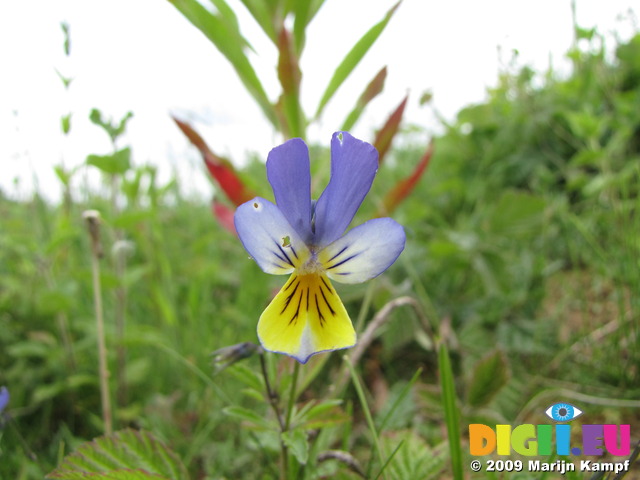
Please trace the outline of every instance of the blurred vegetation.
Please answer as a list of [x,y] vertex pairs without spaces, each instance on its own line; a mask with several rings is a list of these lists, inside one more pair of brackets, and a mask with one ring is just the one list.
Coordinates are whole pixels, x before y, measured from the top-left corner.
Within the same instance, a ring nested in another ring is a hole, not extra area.
[[[396,307],[351,374],[340,353],[318,356],[303,369],[296,413],[299,427],[284,439],[299,463],[298,478],[358,478],[358,467],[371,476],[383,466],[376,450],[394,455],[384,473],[389,478],[449,478],[456,469],[444,434],[458,417],[459,453],[466,455],[466,426],[470,423],[546,423],[543,411],[561,399],[581,406],[586,423],[630,423],[634,442],[640,430],[640,215],[640,35],[616,47],[612,56],[597,31],[576,29],[580,42],[568,53],[573,71],[564,77],[552,71],[541,74],[525,67],[504,72],[484,103],[465,108],[434,142],[434,153],[425,176],[393,214],[407,231],[407,246],[399,261],[381,277],[366,285],[337,287],[360,332],[388,302],[404,296],[416,300],[416,308]],[[87,208],[99,210],[103,218],[101,271],[113,389],[126,387],[126,395],[116,401],[115,426],[146,429],[176,452],[192,478],[277,478],[279,438],[265,426],[275,422],[256,355],[214,375],[211,351],[255,339],[256,320],[282,279],[261,274],[232,233],[218,226],[207,202],[186,195],[177,180],[159,185],[154,167],[129,164],[130,150],[114,142],[114,154],[89,157],[86,166],[104,172],[105,192],[77,192],[75,172],[57,169],[66,200],[51,206],[36,193],[29,202],[0,197],[0,381],[12,394],[0,435],[0,478],[40,479],[55,468],[66,454],[102,432],[89,241],[80,215]],[[385,193],[410,175],[425,149],[421,127],[411,126],[403,129],[403,146],[392,148],[355,223],[368,219],[384,207]],[[281,397],[288,395],[290,359],[267,354],[265,367]],[[270,199],[262,157],[237,174],[254,190]],[[328,149],[312,146],[312,172],[319,178],[328,178]],[[114,319],[121,299],[117,292],[126,290],[126,331],[120,337]],[[125,353],[124,377],[116,378],[118,351]],[[452,362],[439,362],[437,344],[446,345]],[[353,378],[349,387],[333,390],[344,374]],[[97,113],[95,123],[112,126]],[[450,385],[440,380],[453,372]]]

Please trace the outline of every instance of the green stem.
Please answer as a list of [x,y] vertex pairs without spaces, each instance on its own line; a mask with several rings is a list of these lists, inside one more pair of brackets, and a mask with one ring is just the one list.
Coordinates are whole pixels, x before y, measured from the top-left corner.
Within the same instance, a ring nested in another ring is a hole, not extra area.
[[263,377],[265,382],[265,386],[270,404],[278,421],[281,431],[285,431],[285,425],[284,423],[278,407],[278,395],[271,387],[267,371],[266,363],[264,358],[265,354],[260,347],[260,360]]
[[[299,362],[295,361],[292,376],[290,391],[283,429],[282,428],[282,433],[289,431],[291,424],[291,420],[296,398],[296,390],[300,367]],[[284,478],[289,478],[289,452],[287,447],[281,439],[283,462],[283,472]],[[295,477],[295,472],[291,475]]]
[[293,375],[292,379],[288,404],[285,422],[285,426],[284,431],[288,431],[290,426],[293,409],[295,403],[296,397],[296,390],[299,373],[300,367],[300,363],[296,361],[294,365]]

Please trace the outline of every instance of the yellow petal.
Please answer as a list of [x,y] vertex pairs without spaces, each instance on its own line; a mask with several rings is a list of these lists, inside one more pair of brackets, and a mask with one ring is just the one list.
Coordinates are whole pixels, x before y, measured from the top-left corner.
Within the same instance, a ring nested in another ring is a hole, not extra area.
[[281,290],[261,315],[258,325],[258,335],[264,348],[270,351],[281,353],[291,356],[304,364],[315,353],[352,347],[356,341],[356,335],[348,314],[336,292],[325,275],[314,274],[300,275],[294,272]]

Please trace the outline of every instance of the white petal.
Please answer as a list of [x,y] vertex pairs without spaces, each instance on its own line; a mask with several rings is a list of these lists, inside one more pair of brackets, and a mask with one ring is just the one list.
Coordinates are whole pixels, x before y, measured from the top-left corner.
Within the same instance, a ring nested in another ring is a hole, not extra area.
[[397,258],[405,247],[405,234],[402,226],[390,218],[380,218],[371,220],[353,229],[320,252],[319,260],[325,269],[328,276],[335,281],[343,283],[361,283],[377,276],[384,272]]
[[246,250],[265,273],[276,274],[290,274],[295,268],[308,259],[309,255],[308,249],[295,230],[289,223],[275,204],[257,196],[252,200],[243,204],[238,207],[234,216],[234,221],[237,233]]

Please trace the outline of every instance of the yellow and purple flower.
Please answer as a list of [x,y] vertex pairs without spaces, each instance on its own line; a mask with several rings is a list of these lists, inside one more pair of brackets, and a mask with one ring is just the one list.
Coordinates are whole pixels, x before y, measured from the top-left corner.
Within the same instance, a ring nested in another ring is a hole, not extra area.
[[236,230],[245,248],[264,272],[272,274],[292,274],[284,286],[260,316],[257,332],[262,345],[266,350],[290,355],[303,364],[316,353],[352,347],[356,342],[356,335],[348,314],[330,281],[350,284],[364,282],[379,275],[392,265],[404,248],[405,238],[403,227],[390,218],[372,219],[344,234],[372,185],[378,166],[378,153],[372,145],[357,139],[344,131],[333,134],[331,145],[331,175],[329,183],[317,202],[312,202],[309,151],[302,139],[292,139],[270,151],[267,161],[267,176],[273,190],[276,203],[257,197],[239,206],[234,217]]

